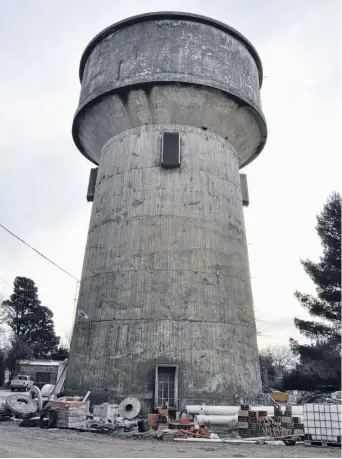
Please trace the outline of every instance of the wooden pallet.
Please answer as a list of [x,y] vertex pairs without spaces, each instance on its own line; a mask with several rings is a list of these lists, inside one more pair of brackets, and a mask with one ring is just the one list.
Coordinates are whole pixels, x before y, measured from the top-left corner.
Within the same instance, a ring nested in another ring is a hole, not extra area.
[[313,447],[311,446],[326,447],[340,447],[341,449],[341,443],[335,442],[318,441],[308,440],[304,440],[304,445]]

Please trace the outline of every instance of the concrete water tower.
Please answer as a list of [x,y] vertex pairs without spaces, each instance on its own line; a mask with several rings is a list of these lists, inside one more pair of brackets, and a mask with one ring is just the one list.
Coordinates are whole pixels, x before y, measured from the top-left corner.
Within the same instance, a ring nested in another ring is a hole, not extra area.
[[255,325],[243,211],[243,204],[247,203],[245,175],[241,177],[238,170],[255,159],[266,142],[266,125],[261,109],[259,92],[262,81],[262,66],[255,48],[237,31],[220,22],[193,14],[162,12],[136,16],[110,26],[94,38],[86,48],[80,63],[81,95],[73,126],[73,136],[78,149],[98,167],[91,170],[88,198],[93,204],[77,309],[84,311],[88,319],[77,314],[72,340],[66,388],[69,393],[89,390],[100,399],[119,401],[128,396],[138,397],[146,410],[168,403],[169,407],[180,410],[187,403],[232,403],[235,396],[254,396],[261,388]]

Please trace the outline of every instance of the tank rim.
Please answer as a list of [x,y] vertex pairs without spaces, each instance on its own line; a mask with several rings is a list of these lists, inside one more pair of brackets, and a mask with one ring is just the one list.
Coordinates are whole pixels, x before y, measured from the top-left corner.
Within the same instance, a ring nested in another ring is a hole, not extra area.
[[[265,146],[268,134],[266,121],[262,111],[249,102],[246,101],[238,95],[231,92],[226,92],[218,88],[215,88],[211,86],[200,85],[194,83],[194,85],[199,86],[207,87],[220,90],[227,96],[232,98],[238,102],[242,106],[248,109],[253,115],[260,128],[261,134],[261,140],[254,152],[245,162],[241,164],[239,168],[241,169],[249,164],[257,158]],[[90,108],[103,98],[107,97],[113,94],[120,94],[121,88],[115,88],[97,96],[82,106],[78,108],[74,116],[72,126],[72,135],[74,143],[80,152],[91,162],[98,166],[100,164],[89,154],[88,154],[81,141],[79,135],[79,124],[84,112]],[[125,86],[125,90],[129,90],[143,87],[146,88],[156,84],[165,84],[165,81],[155,81],[152,83],[146,83],[142,85],[138,83]]]
[[113,24],[103,30],[92,39],[87,46],[84,51],[81,58],[79,72],[79,77],[82,84],[84,69],[89,56],[97,45],[99,43],[109,35],[125,27],[138,23],[152,20],[173,19],[187,20],[213,26],[229,34],[240,41],[248,50],[254,59],[257,66],[259,77],[259,85],[261,89],[263,78],[263,70],[261,60],[257,51],[248,39],[235,29],[217,20],[204,16],[191,13],[179,12],[154,12],[150,13],[146,13],[129,17]]

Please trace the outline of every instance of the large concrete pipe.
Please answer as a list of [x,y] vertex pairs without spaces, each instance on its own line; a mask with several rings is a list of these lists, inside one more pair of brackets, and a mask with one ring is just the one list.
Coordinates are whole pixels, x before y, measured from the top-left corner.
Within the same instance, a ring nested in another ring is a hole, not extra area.
[[141,407],[140,401],[135,398],[131,397],[129,397],[121,401],[118,407],[118,412],[120,416],[124,419],[126,419],[130,420],[135,418],[139,414]]

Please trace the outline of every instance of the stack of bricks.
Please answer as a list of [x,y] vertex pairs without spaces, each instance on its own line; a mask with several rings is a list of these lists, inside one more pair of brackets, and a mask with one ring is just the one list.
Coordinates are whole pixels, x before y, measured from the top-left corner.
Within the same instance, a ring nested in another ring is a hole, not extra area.
[[239,434],[242,438],[253,437],[257,437],[262,435],[262,425],[261,420],[267,416],[267,411],[252,411],[249,405],[242,405],[240,410],[238,414],[238,422]]
[[267,411],[251,411],[249,406],[241,406],[238,416],[238,422],[239,434],[242,438],[268,436],[275,437],[279,437],[291,435],[304,435],[304,427],[299,417],[292,417],[292,410],[291,406],[287,406],[284,415],[280,407],[274,407],[274,416],[267,416]]
[[155,413],[151,413],[153,414],[148,414],[147,418],[147,422],[150,428],[154,430],[159,430],[164,429],[169,427],[168,416],[166,415]]
[[275,405],[274,410],[274,415],[271,419],[271,422],[264,426],[264,434],[273,437],[279,437],[283,436],[292,435],[292,426],[291,407],[287,407],[286,406],[284,416],[281,408]]
[[292,407],[288,405],[285,408],[285,412],[286,413],[282,414],[281,410],[275,409],[275,414],[274,418],[280,428],[281,434],[284,435],[304,435],[304,426],[301,422],[301,419],[298,417],[293,417],[292,412]]
[[299,417],[293,417],[293,434],[296,435],[300,435],[300,436],[304,435],[304,423],[303,423],[301,418]]
[[51,409],[56,411],[57,417],[56,426],[63,428],[84,428],[86,424],[87,413],[86,402],[80,401],[75,401],[68,400],[64,401],[51,401]]

